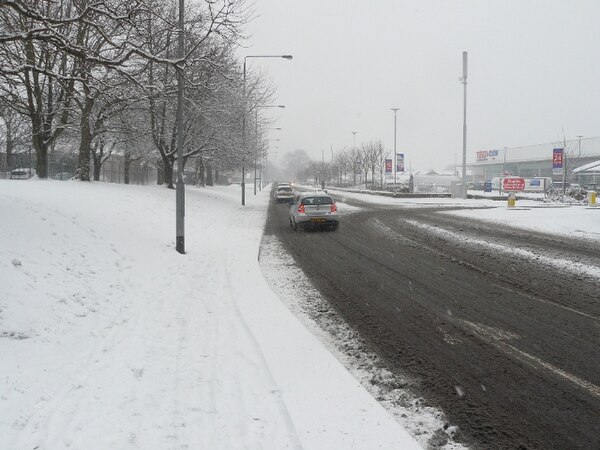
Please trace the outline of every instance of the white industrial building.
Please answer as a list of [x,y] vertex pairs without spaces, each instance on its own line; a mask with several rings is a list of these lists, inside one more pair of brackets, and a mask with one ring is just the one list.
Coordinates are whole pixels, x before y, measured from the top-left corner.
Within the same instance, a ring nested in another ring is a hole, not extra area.
[[[579,184],[583,186],[600,184],[600,169],[592,163],[600,160],[600,137],[593,137],[587,138],[583,137],[579,139],[535,145],[485,150],[479,150],[474,153],[475,161],[467,165],[473,181],[478,182],[489,181],[496,177],[506,176],[535,177],[551,177],[557,181],[562,180],[562,175],[553,173],[552,157],[554,148],[565,148],[566,170],[568,181]],[[582,170],[575,169],[592,164],[591,166]]]

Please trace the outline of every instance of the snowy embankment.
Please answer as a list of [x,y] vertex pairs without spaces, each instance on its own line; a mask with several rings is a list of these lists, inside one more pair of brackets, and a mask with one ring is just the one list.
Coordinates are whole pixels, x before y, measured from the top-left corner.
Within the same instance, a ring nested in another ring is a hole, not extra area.
[[541,232],[593,240],[600,240],[600,207],[593,208],[580,205],[545,205],[537,202],[517,201],[517,209],[507,209],[506,205],[488,210],[472,210],[454,211],[449,213],[463,217],[479,219],[520,228]]
[[416,443],[292,314],[285,308],[263,279],[257,259],[268,200],[267,191],[249,197],[246,208],[239,207],[239,187],[187,190],[186,233],[187,256],[174,252],[174,192],[162,188],[68,182],[0,180],[0,311],[0,448],[73,448],[98,449],[203,448],[218,449],[241,448],[418,448]]

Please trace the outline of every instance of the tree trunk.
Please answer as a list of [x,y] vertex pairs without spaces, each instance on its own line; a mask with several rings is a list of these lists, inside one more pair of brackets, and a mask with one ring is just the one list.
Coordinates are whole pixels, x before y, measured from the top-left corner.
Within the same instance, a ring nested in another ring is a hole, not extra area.
[[124,184],[130,184],[130,174],[131,158],[128,152],[126,151],[124,155]]
[[9,172],[13,169],[12,165],[12,161],[13,149],[14,144],[12,136],[12,130],[5,119],[6,129],[6,159],[7,171]]
[[216,184],[218,184],[219,180],[219,178],[220,174],[218,169],[215,169],[214,182]]
[[93,181],[99,181],[102,162],[104,147],[104,145],[97,141],[92,148],[92,157],[94,166],[93,169]]
[[173,167],[174,159],[168,156],[162,156],[164,172],[163,171],[164,179],[164,184],[166,184],[169,189],[174,189],[173,180]]
[[206,164],[206,185],[209,186],[214,186],[214,182],[212,169],[212,165],[208,162]]
[[81,181],[90,181],[90,167],[92,132],[90,124],[90,118],[92,109],[94,104],[94,100],[86,96],[84,107],[81,112],[81,117],[80,126],[81,130],[80,141],[78,165],[76,172],[75,178]]
[[204,187],[205,185],[205,169],[204,158],[200,157],[198,161],[198,185]]

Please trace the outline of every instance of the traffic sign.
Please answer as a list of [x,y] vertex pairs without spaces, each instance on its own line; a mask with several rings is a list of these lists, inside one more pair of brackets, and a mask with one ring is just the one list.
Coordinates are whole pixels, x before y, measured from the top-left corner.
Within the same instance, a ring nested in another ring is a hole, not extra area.
[[525,188],[525,179],[518,177],[507,177],[502,179],[503,187],[503,191],[523,191]]

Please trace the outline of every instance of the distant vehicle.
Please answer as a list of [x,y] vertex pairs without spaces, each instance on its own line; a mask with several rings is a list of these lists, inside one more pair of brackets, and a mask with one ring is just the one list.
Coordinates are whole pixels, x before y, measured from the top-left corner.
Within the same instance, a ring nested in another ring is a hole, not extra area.
[[10,179],[28,179],[34,176],[36,173],[34,169],[26,168],[15,168],[17,169],[13,169],[10,173]]
[[282,202],[293,203],[295,195],[294,190],[288,185],[284,185],[282,186],[278,186],[276,190],[274,191],[273,196],[277,203]]
[[339,225],[339,218],[335,201],[331,196],[323,192],[314,192],[310,193],[303,193],[296,197],[296,201],[291,205],[289,216],[290,225],[296,232],[299,228],[304,229],[314,229],[323,228],[335,231]]

